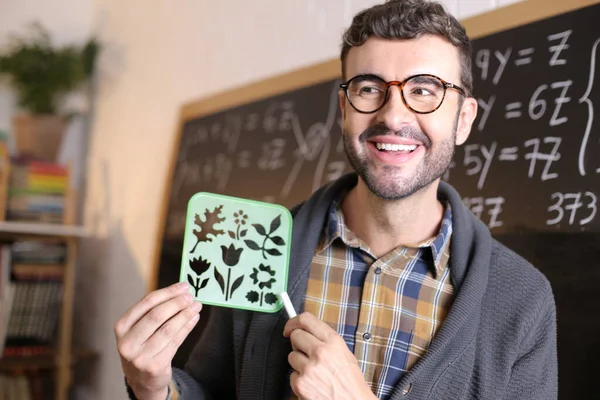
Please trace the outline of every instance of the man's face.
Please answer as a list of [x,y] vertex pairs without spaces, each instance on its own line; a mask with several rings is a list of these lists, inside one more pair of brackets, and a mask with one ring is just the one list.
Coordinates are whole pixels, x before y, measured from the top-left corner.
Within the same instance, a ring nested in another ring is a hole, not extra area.
[[[342,131],[346,153],[352,165],[371,192],[383,199],[394,200],[405,198],[427,186],[441,177],[448,168],[452,159],[455,145],[460,145],[466,140],[477,111],[477,102],[471,98],[466,99],[456,90],[448,88],[441,107],[431,114],[418,114],[410,110],[403,102],[399,88],[393,85],[389,90],[389,100],[378,112],[370,114],[359,113],[349,104],[342,90],[340,96],[343,119]],[[362,46],[351,48],[346,61],[346,79],[362,74],[376,75],[387,81],[402,81],[410,76],[418,74],[433,74],[446,81],[460,85],[460,59],[458,50],[448,42],[438,36],[426,35],[418,39],[406,40],[390,40],[370,38]]]

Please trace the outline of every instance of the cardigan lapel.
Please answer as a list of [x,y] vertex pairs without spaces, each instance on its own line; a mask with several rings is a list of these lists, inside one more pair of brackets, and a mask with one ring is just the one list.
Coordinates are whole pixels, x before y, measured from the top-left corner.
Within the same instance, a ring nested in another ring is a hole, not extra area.
[[[480,316],[483,300],[487,287],[492,240],[488,228],[465,207],[456,191],[448,184],[441,182],[438,192],[438,197],[446,199],[450,202],[453,213],[453,229],[450,256],[451,277],[457,293],[449,313],[425,354],[401,380],[391,395],[392,400],[403,398],[402,389],[410,383],[423,398],[427,398],[436,381],[441,375],[473,341],[477,334],[480,323]],[[434,379],[429,378],[425,379],[421,378],[421,371],[433,372]]]
[[[241,399],[255,400],[259,394],[264,398],[275,398],[283,391],[288,369],[287,356],[291,350],[289,339],[282,337],[283,328],[288,319],[284,309],[274,314],[253,312],[249,322],[241,318],[234,320],[234,331],[247,333],[243,350],[239,394]],[[299,209],[294,219],[288,280],[288,293],[296,311],[300,313],[303,309],[308,275],[314,253],[319,241],[330,203],[340,190],[356,184],[358,177],[354,174],[349,174],[317,190]]]
[[[434,368],[438,377],[454,355],[466,348],[478,330],[481,301],[485,292],[491,251],[491,236],[485,226],[467,211],[458,194],[448,185],[441,181],[439,194],[451,202],[453,210],[453,234],[450,263],[453,281],[457,288],[457,296],[448,316],[426,354],[401,381],[391,397],[401,399],[401,389],[407,382],[419,380],[419,371]],[[291,349],[288,339],[283,337],[282,332],[288,316],[283,309],[274,314],[242,311],[234,313],[234,334],[243,345],[235,349],[241,364],[238,394],[240,400],[262,398],[275,398],[283,393],[289,367],[287,357]],[[325,221],[329,205],[339,190],[356,184],[357,174],[348,174],[314,193],[300,209],[294,219],[288,283],[288,293],[297,312],[302,312],[310,267]]]

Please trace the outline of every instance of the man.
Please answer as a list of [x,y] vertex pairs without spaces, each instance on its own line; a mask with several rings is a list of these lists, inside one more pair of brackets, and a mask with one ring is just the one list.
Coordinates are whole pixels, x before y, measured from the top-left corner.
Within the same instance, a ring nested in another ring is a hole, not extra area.
[[540,272],[492,238],[487,228],[465,208],[457,192],[439,179],[450,165],[455,146],[465,143],[478,110],[476,100],[469,96],[472,90],[470,43],[462,26],[438,4],[421,0],[392,0],[359,13],[344,36],[341,58],[344,82],[339,91],[345,150],[356,172],[320,189],[306,202],[293,210],[295,217],[288,291],[296,309],[305,311],[289,321],[283,312],[274,315],[223,308],[213,308],[207,327],[183,371],[170,368],[173,355],[198,319],[199,306],[187,295],[188,287],[176,285],[150,293],[115,324],[115,331],[130,396],[140,399],[392,399],[557,399],[557,370],[555,306],[550,285]]

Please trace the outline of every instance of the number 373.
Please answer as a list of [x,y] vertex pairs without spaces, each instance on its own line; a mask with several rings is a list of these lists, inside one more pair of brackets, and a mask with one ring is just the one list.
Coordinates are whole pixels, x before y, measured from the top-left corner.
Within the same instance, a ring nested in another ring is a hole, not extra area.
[[[568,225],[573,225],[577,215],[584,217],[577,222],[582,226],[588,224],[595,218],[597,211],[597,196],[593,193],[587,191],[583,193],[559,193],[559,192],[552,194],[551,198],[554,202],[547,210],[556,214],[555,218],[546,221],[546,225],[555,225],[560,223],[565,218],[565,214],[569,214],[568,221]],[[590,211],[578,211],[582,208]]]

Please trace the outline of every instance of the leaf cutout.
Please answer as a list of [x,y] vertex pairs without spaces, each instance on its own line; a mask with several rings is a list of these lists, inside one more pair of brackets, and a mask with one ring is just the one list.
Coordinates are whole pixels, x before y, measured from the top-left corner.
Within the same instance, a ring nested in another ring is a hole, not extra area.
[[189,274],[187,275],[188,281],[189,282],[191,286],[195,288],[196,286],[194,279],[192,275]]
[[[215,225],[216,225],[226,220],[219,216],[223,207],[222,205],[217,207],[212,212],[206,209],[204,213],[205,220],[203,221],[199,214],[195,214],[194,224],[198,226],[199,230],[197,229],[192,232],[196,237],[197,241],[189,253],[193,253],[200,242],[211,242],[212,239],[224,233],[224,230],[215,229]],[[213,237],[209,237],[210,234]]]
[[247,233],[247,229],[245,229],[240,232],[240,237],[244,237],[246,234]]
[[246,296],[246,298],[249,302],[254,303],[258,301],[259,299],[259,294],[255,291],[251,290],[253,291],[248,292]]
[[215,237],[224,233],[224,231],[222,230],[215,229],[215,225],[224,221],[225,221],[225,218],[220,217],[220,212],[222,211],[223,205],[216,207],[212,212],[206,209],[204,213],[205,220],[203,223],[199,216],[200,215],[196,215],[195,224],[201,228],[201,232],[194,231],[194,233],[197,237],[199,241],[212,241],[212,239],[207,236],[211,235]]
[[221,289],[223,294],[225,293],[225,285],[223,277],[218,271],[215,267],[214,272],[215,270],[214,276],[218,283]]
[[260,248],[258,244],[251,240],[245,240],[244,242],[250,249],[255,250],[260,250]]
[[259,234],[263,236],[267,236],[267,234],[265,228],[260,224],[252,224],[252,226],[256,229]]
[[266,252],[271,255],[277,256],[282,254],[279,250],[275,249],[265,249]]
[[234,232],[230,230],[231,231],[228,231],[229,236],[233,239],[237,238],[235,236],[235,232]]
[[281,221],[280,215],[279,215],[271,222],[270,229],[270,233],[272,233],[278,228],[280,227]]
[[277,302],[277,298],[275,294],[271,293],[267,293],[264,297],[265,304],[266,303],[270,305],[274,304]]
[[270,238],[273,242],[275,244],[280,246],[285,244],[284,239],[279,236],[275,236]]
[[241,285],[244,277],[244,274],[234,281],[231,287],[230,294],[230,296],[233,296],[234,291]]
[[208,284],[209,278],[206,278],[201,284],[199,289],[203,289]]

